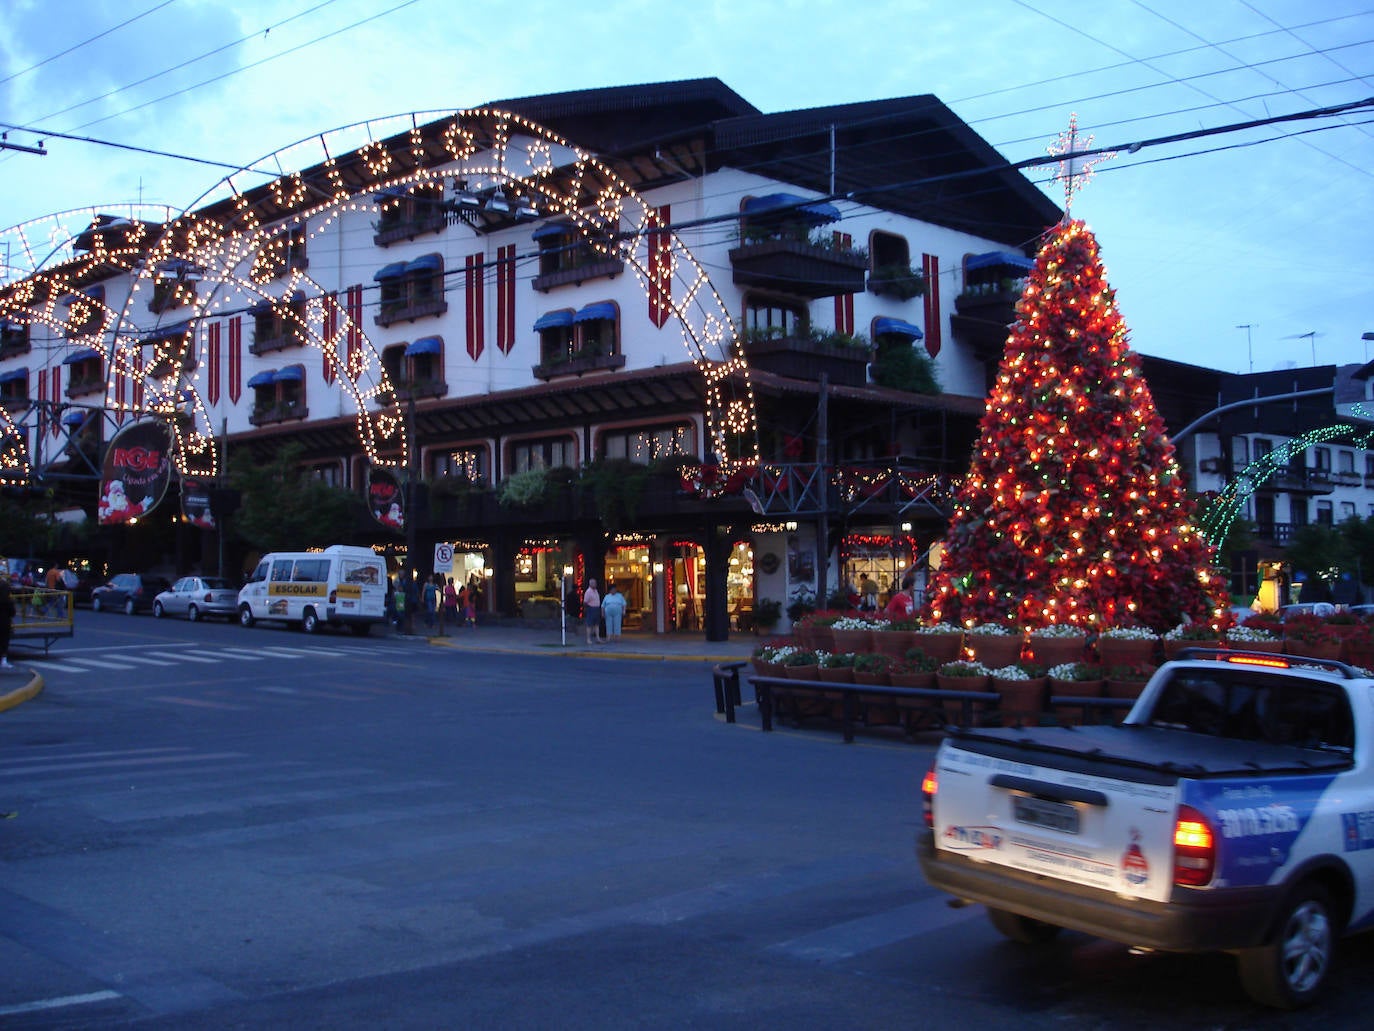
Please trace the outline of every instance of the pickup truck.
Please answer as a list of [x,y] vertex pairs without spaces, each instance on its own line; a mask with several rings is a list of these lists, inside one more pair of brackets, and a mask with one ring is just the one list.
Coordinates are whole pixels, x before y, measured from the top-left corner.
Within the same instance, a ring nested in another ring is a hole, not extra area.
[[997,931],[1022,944],[1044,943],[1065,927],[1144,950],[1233,953],[1246,993],[1262,1004],[1291,1010],[1314,1000],[1328,980],[1338,937],[1374,927],[1374,677],[1345,663],[1264,653],[1194,649],[1158,668],[1121,725],[950,729],[922,785],[925,822],[916,849],[926,881],[964,901],[984,904]]

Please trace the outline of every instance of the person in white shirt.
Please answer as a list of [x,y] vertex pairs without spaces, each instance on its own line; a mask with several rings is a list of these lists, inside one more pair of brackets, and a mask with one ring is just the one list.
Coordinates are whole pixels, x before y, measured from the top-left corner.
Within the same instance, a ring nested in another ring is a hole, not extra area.
[[601,598],[597,588],[597,581],[589,578],[588,585],[583,596],[584,622],[588,644],[601,643],[600,631],[601,613]]

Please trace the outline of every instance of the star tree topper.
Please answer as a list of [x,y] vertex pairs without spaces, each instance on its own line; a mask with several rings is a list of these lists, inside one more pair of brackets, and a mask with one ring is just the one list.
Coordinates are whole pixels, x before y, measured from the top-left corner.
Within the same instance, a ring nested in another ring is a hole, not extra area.
[[1070,115],[1069,128],[1060,134],[1055,144],[1047,149],[1050,155],[1062,157],[1052,181],[1062,182],[1065,195],[1065,222],[1069,221],[1073,196],[1083,188],[1092,177],[1094,166],[1104,162],[1116,156],[1114,151],[1092,151],[1093,135],[1084,136],[1079,135],[1076,112]]

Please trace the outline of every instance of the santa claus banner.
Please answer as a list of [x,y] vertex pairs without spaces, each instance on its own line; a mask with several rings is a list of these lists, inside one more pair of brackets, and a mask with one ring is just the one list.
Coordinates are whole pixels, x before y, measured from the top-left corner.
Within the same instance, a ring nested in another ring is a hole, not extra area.
[[171,473],[171,441],[168,427],[164,422],[154,419],[145,419],[125,425],[109,443],[102,467],[101,494],[98,510],[98,522],[102,525],[118,525],[146,515],[154,509],[166,493]]
[[378,522],[385,526],[398,530],[404,528],[404,507],[401,486],[395,475],[384,469],[375,468],[370,471],[368,492],[370,509]]
[[213,530],[216,525],[211,506],[210,485],[202,481],[191,479],[183,479],[181,489],[182,513],[187,523],[202,529]]

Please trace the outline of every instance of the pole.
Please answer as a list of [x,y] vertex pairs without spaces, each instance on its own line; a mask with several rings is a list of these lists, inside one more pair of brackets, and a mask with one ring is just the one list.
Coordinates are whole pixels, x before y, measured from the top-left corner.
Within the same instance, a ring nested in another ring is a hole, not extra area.
[[1253,374],[1253,356],[1251,332],[1253,327],[1252,324],[1243,324],[1235,326],[1238,329],[1245,329],[1247,333],[1247,351],[1249,363],[1249,372]]
[[559,604],[560,618],[561,646],[565,648],[567,643],[566,636],[566,622],[567,582],[567,573],[565,568],[562,575],[560,583],[560,595]]

